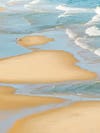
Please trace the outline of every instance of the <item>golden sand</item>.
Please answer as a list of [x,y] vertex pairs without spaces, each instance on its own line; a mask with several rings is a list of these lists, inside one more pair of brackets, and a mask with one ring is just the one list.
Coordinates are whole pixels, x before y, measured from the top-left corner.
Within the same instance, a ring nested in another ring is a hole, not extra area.
[[5,10],[5,8],[4,7],[0,7],[0,12],[6,11]]
[[13,94],[15,93],[15,89],[11,87],[9,87],[1,86],[0,89],[0,110],[14,110],[21,109],[29,107],[33,107],[37,106],[42,105],[53,103],[59,103],[64,101],[62,99],[47,97],[33,96],[29,96],[19,95]]
[[18,39],[17,43],[25,47],[33,46],[45,44],[49,42],[54,41],[54,39],[53,38],[49,38],[44,36],[36,35],[38,36],[26,36],[19,39]]
[[0,60],[0,82],[13,83],[46,83],[61,82],[71,80],[83,80],[92,79],[96,77],[96,74],[80,68],[74,64],[78,61],[73,57],[73,55],[63,51],[49,50],[45,51],[45,50],[43,51],[39,51],[26,54],[14,57],[12,57],[2,60]]
[[13,128],[8,132],[11,133],[100,133],[100,102],[79,102],[64,108],[54,110],[41,113],[37,115],[30,116],[21,120],[17,121],[14,125]]

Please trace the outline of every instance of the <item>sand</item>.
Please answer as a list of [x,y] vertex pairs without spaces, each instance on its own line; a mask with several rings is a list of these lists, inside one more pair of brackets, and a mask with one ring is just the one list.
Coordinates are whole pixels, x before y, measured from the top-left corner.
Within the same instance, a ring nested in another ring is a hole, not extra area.
[[6,11],[5,10],[5,8],[4,7],[0,7],[0,12]]
[[1,86],[0,89],[0,111],[5,110],[5,111],[10,110],[17,110],[31,107],[35,107],[37,106],[49,104],[54,103],[58,103],[63,102],[63,100],[58,98],[44,97],[40,96],[42,97],[38,96],[27,96],[15,94],[15,89],[11,87],[3,86]]
[[16,122],[12,128],[9,132],[10,133],[100,133],[100,102],[81,102],[68,106],[70,107],[65,107],[63,108],[50,111],[49,111],[35,115],[30,116]]
[[13,57],[8,58],[0,60],[0,82],[7,83],[33,83],[31,84],[40,83],[51,83],[67,81],[72,80],[83,80],[94,79],[96,76],[96,74],[87,70],[82,69],[74,64],[77,62],[77,61],[72,54],[62,51],[53,50],[49,50],[45,51],[46,50],[41,51],[41,50],[39,51]]
[[22,46],[26,47],[39,45],[48,44],[46,43],[51,42],[55,40],[53,38],[49,38],[44,36],[36,35],[38,36],[26,36],[21,38],[17,40],[18,41],[16,42]]

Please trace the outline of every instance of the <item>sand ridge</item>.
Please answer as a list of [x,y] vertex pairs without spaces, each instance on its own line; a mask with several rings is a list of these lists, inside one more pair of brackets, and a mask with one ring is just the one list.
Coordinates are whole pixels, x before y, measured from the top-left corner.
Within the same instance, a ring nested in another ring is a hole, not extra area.
[[28,47],[33,46],[46,44],[55,40],[53,38],[49,38],[45,36],[39,35],[32,35],[34,36],[31,35],[29,36],[25,36],[21,38],[17,39],[17,43],[21,45],[21,46]]
[[61,50],[41,50],[39,51],[33,52],[26,54],[8,58],[0,60],[0,82],[7,83],[34,83],[32,84],[39,83],[49,83],[62,82],[72,80],[85,80],[92,79],[96,78],[96,74],[87,70],[82,69],[74,63],[78,62],[77,61],[72,54],[69,53]]

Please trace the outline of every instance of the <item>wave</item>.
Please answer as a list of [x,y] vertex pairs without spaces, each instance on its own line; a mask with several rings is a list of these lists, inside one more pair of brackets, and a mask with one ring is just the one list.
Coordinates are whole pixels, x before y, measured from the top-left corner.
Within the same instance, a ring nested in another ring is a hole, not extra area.
[[100,56],[100,48],[99,48],[95,50],[94,53],[99,56]]
[[85,32],[87,35],[92,36],[100,36],[100,32],[99,28],[95,27],[97,26],[94,26],[87,28]]
[[91,48],[87,42],[86,42],[85,38],[79,37],[75,40],[75,44],[79,46],[84,49],[86,49],[90,51],[93,51],[92,46]]
[[96,14],[96,15],[92,17],[93,18],[84,25],[89,26],[99,23],[100,23],[100,7],[96,7],[96,9],[94,9],[94,10]]
[[94,45],[93,47],[91,43],[86,36],[82,35],[82,37],[80,34],[76,34],[78,33],[72,30],[74,29],[68,29],[67,27],[66,32],[66,33],[70,39],[74,41],[75,44],[83,49],[89,50],[91,52],[98,56],[100,56],[100,48],[97,49],[97,47],[96,49]]
[[92,17],[93,18],[84,25],[89,26],[90,26],[100,23],[100,15],[96,15]]
[[57,11],[56,8],[57,4],[54,3],[49,1],[50,0],[8,0],[10,1],[6,0],[5,2],[0,2],[0,5],[4,4],[3,5],[9,10],[7,11],[12,11],[16,12],[20,11],[18,12],[25,11],[40,12],[53,12]]
[[99,16],[100,14],[100,7],[98,5],[95,10],[95,11]]
[[98,15],[99,13],[99,6],[97,9],[89,8],[83,8],[71,7],[64,4],[61,4],[58,2],[55,3],[55,2],[48,0],[7,0],[4,2],[0,2],[0,6],[2,3],[7,7],[8,7],[9,11],[10,9],[15,10],[15,9],[18,10],[22,10],[22,8],[25,10],[30,10],[38,12],[42,11],[41,12],[49,11],[47,12],[52,12],[55,11],[53,12],[61,11],[59,12],[64,12],[64,16],[68,14],[83,13],[90,13],[95,11],[95,13],[96,11]]
[[95,10],[87,8],[82,8],[70,7],[66,5],[59,5],[55,8],[58,10],[66,12],[66,14],[69,13],[82,13],[93,12]]
[[56,8],[57,10],[65,12],[62,14],[58,16],[60,17],[64,17],[69,14],[73,14],[82,13],[90,13],[94,12],[94,9],[90,8],[80,8],[74,7],[70,7],[66,5],[58,5]]
[[66,31],[66,33],[70,39],[75,40],[78,36],[78,34],[74,32],[70,29],[67,28]]

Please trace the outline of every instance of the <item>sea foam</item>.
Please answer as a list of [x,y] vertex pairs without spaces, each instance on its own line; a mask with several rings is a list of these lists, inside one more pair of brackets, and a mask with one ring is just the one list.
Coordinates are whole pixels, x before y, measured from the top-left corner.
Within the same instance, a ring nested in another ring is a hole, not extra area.
[[97,26],[94,26],[87,28],[85,32],[87,34],[90,36],[100,36],[100,32],[99,28],[95,27]]
[[96,7],[95,11],[99,16],[100,14],[100,7],[98,7],[100,6]]

